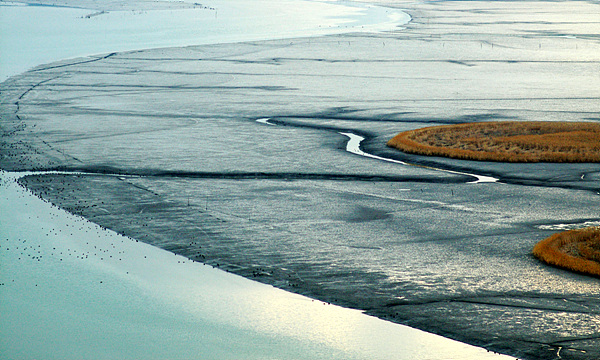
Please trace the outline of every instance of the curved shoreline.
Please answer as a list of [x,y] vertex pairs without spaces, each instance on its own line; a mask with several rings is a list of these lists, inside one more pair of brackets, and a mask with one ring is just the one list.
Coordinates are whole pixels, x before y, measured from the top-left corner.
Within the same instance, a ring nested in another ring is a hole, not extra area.
[[[372,317],[361,312],[317,301],[228,273],[110,231],[37,197],[17,183],[18,178],[31,174],[0,172],[0,253],[3,271],[0,277],[0,341],[5,356],[17,358],[43,358],[48,355],[92,359],[105,357],[128,358],[136,347],[134,358],[172,358],[176,353],[189,358],[200,353],[207,358],[235,358],[243,354],[245,359],[265,359],[275,354],[288,359],[391,359],[400,352],[405,360],[419,357],[423,352],[452,353],[461,358],[509,359],[482,349]],[[334,333],[345,333],[346,339],[339,343]],[[82,338],[70,338],[72,332],[86,335]],[[407,338],[411,339],[410,346],[401,346]],[[90,316],[97,325],[89,328]],[[34,325],[38,336],[29,331]],[[43,341],[44,347],[35,346]],[[267,315],[263,307],[269,307]]]

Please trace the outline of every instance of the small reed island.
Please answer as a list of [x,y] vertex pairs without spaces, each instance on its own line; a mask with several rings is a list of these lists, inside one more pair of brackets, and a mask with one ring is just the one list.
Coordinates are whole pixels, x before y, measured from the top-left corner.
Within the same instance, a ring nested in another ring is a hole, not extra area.
[[600,227],[587,227],[589,228],[571,230],[555,234],[543,240],[536,244],[533,250],[533,254],[539,259],[548,264],[568,269],[576,272],[589,274],[600,277]]
[[[468,160],[508,162],[600,162],[600,124],[580,122],[509,122],[488,122],[429,127],[402,132],[390,140],[387,145],[407,153],[432,156],[440,156]],[[543,262],[563,268],[600,277],[600,227],[590,227],[585,229],[571,230],[555,234],[539,242],[533,249],[533,254]]]
[[397,135],[386,144],[407,153],[434,156],[441,156],[459,159],[486,161],[513,162],[600,162],[600,123],[571,122],[488,122],[429,127],[403,132]]

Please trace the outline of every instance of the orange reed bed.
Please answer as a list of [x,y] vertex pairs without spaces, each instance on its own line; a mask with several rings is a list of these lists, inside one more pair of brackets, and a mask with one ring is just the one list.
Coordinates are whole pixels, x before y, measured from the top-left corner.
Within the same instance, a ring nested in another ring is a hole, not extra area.
[[570,122],[523,122],[509,121],[507,122],[487,122],[428,127],[399,133],[386,144],[407,153],[471,160],[513,162],[600,162],[600,123]]
[[555,234],[537,243],[533,249],[533,253],[537,258],[546,263],[578,272],[593,275],[600,277],[600,227],[590,227],[582,229],[571,230]]

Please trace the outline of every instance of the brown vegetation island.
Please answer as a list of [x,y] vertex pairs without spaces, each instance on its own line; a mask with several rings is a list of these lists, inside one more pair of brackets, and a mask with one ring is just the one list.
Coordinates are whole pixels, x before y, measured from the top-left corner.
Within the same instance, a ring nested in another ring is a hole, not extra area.
[[508,121],[506,122],[485,122],[429,127],[402,132],[388,141],[387,145],[407,153],[436,156],[442,156],[459,159],[489,161],[514,162],[600,162],[600,123],[568,122],[529,121],[525,122]]
[[[442,156],[459,159],[510,162],[600,162],[600,124],[580,122],[488,122],[428,127],[399,133],[386,144],[407,153],[423,155]],[[561,232],[539,242],[533,249],[533,254],[543,262],[577,272],[600,276],[600,227],[591,227],[583,229]]]
[[600,277],[600,227],[589,227],[584,229],[570,230],[555,234],[543,240],[536,244],[533,250],[533,254],[539,259],[546,263],[578,272],[594,275]]

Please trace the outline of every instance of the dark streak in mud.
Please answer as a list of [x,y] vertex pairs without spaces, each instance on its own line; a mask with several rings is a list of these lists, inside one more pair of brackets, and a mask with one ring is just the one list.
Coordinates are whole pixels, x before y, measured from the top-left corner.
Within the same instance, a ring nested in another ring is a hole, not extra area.
[[196,90],[251,90],[274,91],[281,91],[292,90],[294,89],[280,86],[203,86],[179,85],[156,85],[152,86],[148,85],[120,84],[77,84],[55,83],[51,85],[64,88],[83,88],[88,89],[91,87],[95,89],[126,90],[132,90],[141,89],[149,91],[154,91],[165,90],[169,91]]
[[417,183],[439,183],[443,184],[464,183],[471,177],[457,177],[450,179],[444,179],[433,176],[428,177],[426,176],[412,177],[408,176],[394,176],[359,174],[312,173],[275,173],[253,172],[208,172],[186,171],[166,171],[158,169],[121,169],[109,167],[96,166],[92,167],[75,167],[60,167],[44,169],[43,172],[48,173],[57,172],[66,174],[70,173],[82,176],[89,175],[101,174],[113,176],[126,176],[160,178],[203,179],[257,180],[281,180],[285,181],[304,180],[333,181],[344,181],[385,182],[400,183],[404,182]]
[[83,60],[79,60],[74,62],[62,63],[58,65],[42,66],[31,70],[31,72],[40,72],[57,69],[61,68],[70,67],[77,65],[87,64],[100,61],[105,60],[117,54],[118,53],[109,53],[107,55],[95,58]]

